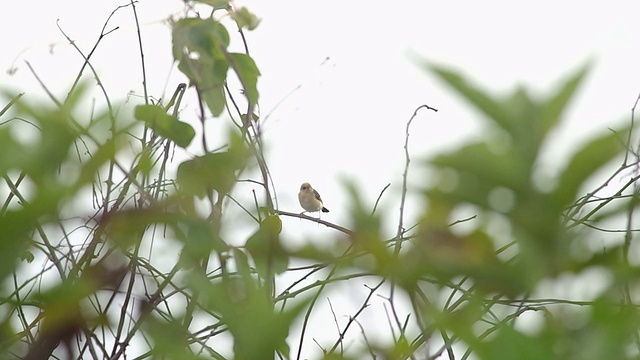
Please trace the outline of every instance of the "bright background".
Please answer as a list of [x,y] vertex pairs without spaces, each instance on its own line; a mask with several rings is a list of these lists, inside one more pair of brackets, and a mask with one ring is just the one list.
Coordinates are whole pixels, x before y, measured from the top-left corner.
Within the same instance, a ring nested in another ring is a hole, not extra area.
[[[260,68],[260,110],[267,147],[267,155],[281,210],[299,212],[297,194],[300,184],[307,181],[320,191],[330,212],[322,218],[347,227],[349,205],[342,180],[353,181],[362,191],[371,207],[386,183],[393,184],[382,199],[389,239],[394,235],[404,160],[405,125],[416,107],[424,103],[440,110],[436,113],[422,110],[412,124],[410,142],[412,162],[407,226],[414,224],[420,202],[415,195],[426,181],[419,161],[485,130],[478,114],[420,67],[424,59],[458,69],[484,88],[503,95],[521,83],[535,94],[546,95],[562,78],[590,60],[593,67],[542,162],[553,169],[559,159],[587,136],[598,134],[630,118],[630,110],[640,90],[640,51],[638,44],[640,3],[620,0],[598,2],[542,0],[534,3],[503,0],[469,1],[374,1],[354,0],[337,2],[287,0],[275,1],[237,1],[236,6],[246,6],[263,20],[256,31],[247,33],[251,54]],[[56,22],[87,55],[93,47],[109,14],[126,1],[7,1],[0,12],[1,49],[0,54],[0,86],[27,93],[27,98],[47,98],[24,62],[28,60],[47,86],[62,99],[84,61],[56,27]],[[114,103],[135,105],[142,102],[142,83],[137,35],[131,7],[117,11],[105,29],[120,28],[101,40],[92,61]],[[182,16],[183,2],[142,0],[137,5],[145,54],[149,94],[156,98],[168,98],[179,82],[186,81],[172,65],[169,18]],[[319,244],[335,235],[334,230],[296,219],[284,219],[284,238],[292,247],[309,241]],[[197,107],[191,96],[183,105],[181,118],[197,126]],[[197,140],[189,152],[200,155]],[[239,37],[232,32],[234,46],[239,46]],[[97,105],[104,104],[103,98],[96,92]],[[352,309],[346,306],[339,314],[350,314]]]

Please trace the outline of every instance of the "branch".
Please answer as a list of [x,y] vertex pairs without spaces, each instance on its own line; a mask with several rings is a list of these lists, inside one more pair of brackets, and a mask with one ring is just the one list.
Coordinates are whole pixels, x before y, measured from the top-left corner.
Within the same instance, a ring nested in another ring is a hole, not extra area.
[[409,129],[411,124],[413,120],[417,115],[417,113],[421,108],[425,108],[437,112],[438,110],[427,105],[423,104],[416,108],[413,114],[407,123],[406,128],[404,150],[405,148],[405,166],[403,176],[402,191],[400,209],[398,228],[397,235],[397,241],[395,249],[396,254],[400,251],[401,239],[403,233],[404,211],[407,189],[407,182],[410,159],[408,147],[409,141]]
[[351,236],[355,235],[353,231],[335,224],[313,217],[300,213],[295,213],[287,212],[279,210],[274,210],[276,214],[286,216],[299,218],[308,220],[316,222],[339,231],[347,235]]
[[363,302],[361,306],[358,310],[354,315],[349,317],[349,320],[345,327],[339,335],[339,339],[337,340],[327,354],[333,354],[337,348],[342,342],[347,332],[350,327],[355,321],[360,314],[369,306],[369,302],[372,296],[387,280],[383,279],[375,286],[373,287],[368,287],[370,291],[368,295]]

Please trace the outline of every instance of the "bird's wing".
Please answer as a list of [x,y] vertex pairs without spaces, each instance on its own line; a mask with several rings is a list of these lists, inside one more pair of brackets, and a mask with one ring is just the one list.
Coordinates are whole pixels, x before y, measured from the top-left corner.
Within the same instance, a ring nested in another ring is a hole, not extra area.
[[321,202],[322,202],[322,200],[320,195],[314,188],[313,191],[315,198],[316,199]]

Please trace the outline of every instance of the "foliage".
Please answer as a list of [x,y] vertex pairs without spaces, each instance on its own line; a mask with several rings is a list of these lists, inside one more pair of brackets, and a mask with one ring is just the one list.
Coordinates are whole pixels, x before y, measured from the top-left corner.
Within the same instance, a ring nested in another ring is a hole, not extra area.
[[[331,288],[365,279],[365,299],[335,335],[335,343],[317,345],[323,359],[384,358],[574,359],[633,358],[640,357],[639,317],[635,297],[640,274],[630,260],[637,195],[637,154],[632,152],[632,123],[589,140],[576,149],[553,179],[540,187],[541,157],[552,133],[560,125],[564,112],[587,74],[589,65],[578,70],[541,101],[520,88],[507,97],[493,96],[453,70],[425,62],[424,67],[481,112],[488,131],[456,149],[434,156],[424,163],[436,181],[422,190],[426,205],[417,224],[407,225],[401,215],[396,236],[384,235],[383,222],[390,218],[387,209],[370,208],[355,184],[345,184],[351,198],[351,229],[277,209],[257,116],[259,69],[249,53],[243,31],[256,29],[260,20],[245,8],[234,9],[229,1],[190,1],[203,11],[186,11],[184,18],[172,22],[172,56],[190,84],[180,84],[167,103],[146,98],[122,116],[110,106],[99,116],[82,116],[88,85],[74,85],[62,102],[51,96],[51,105],[35,104],[5,92],[6,106],[0,113],[0,170],[4,200],[0,213],[0,278],[3,282],[0,351],[4,358],[111,358],[248,359],[299,358],[313,346],[305,337],[311,322],[327,323],[312,316],[320,297]],[[281,242],[284,216],[325,224],[350,240],[348,249],[286,248]],[[215,134],[226,146],[212,150],[205,135],[178,115],[184,93],[195,90],[201,110],[199,122],[228,121],[228,133]],[[590,298],[575,300],[544,289],[593,272],[607,279]],[[382,330],[364,327],[354,330],[374,297],[384,297],[391,337],[387,344],[368,340]],[[626,221],[605,248],[590,246],[590,238],[605,236],[599,225],[606,220]],[[261,194],[245,204],[235,199],[240,176],[260,186]],[[253,223],[244,247],[230,246],[221,229],[246,229],[246,218]],[[186,160],[171,155],[192,146],[195,139],[202,143],[202,152]],[[405,180],[400,203],[405,206],[409,153],[409,125],[423,105],[407,123]],[[613,162],[618,169],[594,189],[587,187]],[[232,30],[243,40],[245,52],[230,52]],[[244,99],[235,99],[228,78],[238,79]],[[244,211],[245,219],[227,215],[230,201]],[[458,219],[459,209],[474,209],[471,218]],[[15,136],[26,125],[31,127],[32,137]],[[351,346],[346,337],[355,333],[361,346]],[[498,234],[491,228],[495,221],[508,225]],[[612,196],[601,192],[619,178]],[[294,269],[293,261],[307,265]]]

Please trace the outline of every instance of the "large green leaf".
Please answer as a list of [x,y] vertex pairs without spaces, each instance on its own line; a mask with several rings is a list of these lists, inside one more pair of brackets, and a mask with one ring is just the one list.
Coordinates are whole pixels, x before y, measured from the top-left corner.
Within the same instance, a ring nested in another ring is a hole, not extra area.
[[282,247],[280,239],[280,234],[282,230],[282,222],[278,216],[273,215],[268,217],[261,222],[259,229],[246,241],[246,248],[253,259],[258,273],[263,279],[267,279],[275,274],[283,273],[287,268],[289,260],[286,250]]
[[224,57],[224,52],[229,45],[230,41],[229,35],[226,29],[223,25],[211,18],[204,19],[196,18],[186,18],[173,23],[172,38],[174,58],[179,61],[186,56],[196,53],[200,56],[204,55],[208,55],[212,57]]
[[[212,19],[189,18],[181,20],[173,24],[173,54],[178,63],[179,70],[183,72],[197,88],[213,116],[218,116],[224,111],[226,104],[226,96],[224,90],[224,85],[226,81],[229,65],[227,50],[230,40],[228,32],[222,24]],[[245,71],[248,75],[250,71]]]
[[178,146],[183,147],[188,146],[195,135],[194,129],[189,125],[183,122],[179,121],[176,117],[166,113],[162,107],[157,105],[138,105],[135,109],[134,114],[135,118],[145,122],[155,133],[164,138],[174,141]]
[[[482,184],[482,187],[489,190],[495,187],[505,187],[513,190],[517,192],[525,192],[529,190],[530,186],[530,175],[531,171],[523,161],[516,157],[516,153],[509,148],[505,151],[494,151],[485,143],[475,143],[463,147],[452,153],[439,155],[428,162],[438,167],[448,169],[452,169],[458,172],[459,180],[467,185],[472,181],[476,181]],[[465,190],[463,185],[460,185],[456,188],[461,191]]]
[[245,54],[239,53],[231,53],[230,55],[242,84],[246,95],[251,104],[256,104],[258,100],[257,79],[260,73],[255,63],[251,57]]
[[34,230],[37,224],[36,222],[40,213],[34,209],[22,209],[18,211],[8,211],[0,214],[0,229],[2,229],[2,241],[0,241],[0,280],[4,281],[4,278],[13,271],[17,265],[19,255],[25,251],[31,246],[30,235]]
[[545,134],[559,123],[566,108],[571,99],[572,99],[591,68],[590,63],[587,63],[567,79],[559,88],[542,106],[542,114],[540,120],[540,127]]
[[202,99],[204,100],[213,116],[219,116],[224,110],[226,106],[226,96],[224,88],[228,72],[229,64],[226,58],[220,58],[216,59],[202,59],[202,71],[199,73],[200,77],[200,81],[198,84],[198,88],[201,92]]
[[296,298],[295,304],[288,303],[285,309],[275,309],[267,290],[253,275],[249,265],[247,256],[237,249],[233,249],[231,258],[227,262],[233,261],[236,272],[223,277],[221,281],[213,283],[207,278],[199,274],[190,277],[193,287],[202,291],[205,300],[203,304],[207,310],[220,314],[221,321],[226,324],[233,338],[234,358],[241,360],[250,360],[273,359],[276,351],[282,353],[286,359],[289,352],[286,340],[293,322],[306,307],[309,300]]
[[231,134],[231,144],[228,151],[212,153],[208,153],[190,160],[186,161],[179,165],[177,173],[177,180],[185,194],[203,197],[207,195],[212,189],[223,195],[227,195],[234,185],[237,180],[238,172],[243,169],[246,163],[248,154],[241,139],[235,134]]
[[503,108],[510,118],[513,124],[513,128],[510,133],[511,138],[509,151],[513,152],[513,156],[517,157],[519,161],[524,163],[523,166],[529,169],[533,168],[535,162],[545,135],[540,129],[540,106],[537,102],[533,100],[524,88],[518,87],[506,100],[502,101]]
[[186,351],[189,345],[190,339],[188,330],[184,325],[183,319],[176,319],[168,316],[162,319],[155,316],[151,316],[144,322],[144,327],[152,340],[153,345],[152,358],[171,359],[196,360],[203,360],[208,358],[194,354],[192,351]]
[[260,24],[260,19],[252,13],[245,7],[242,7],[230,13],[233,19],[234,19],[240,28],[246,28],[249,30],[254,30]]
[[481,359],[492,360],[508,360],[517,359],[526,360],[555,359],[554,343],[554,339],[546,334],[542,334],[533,336],[526,335],[513,329],[509,324],[504,324],[492,337],[488,342],[484,343],[477,349]]
[[628,135],[629,127],[619,132],[609,132],[586,143],[573,155],[568,164],[559,176],[558,186],[555,190],[555,196],[561,205],[566,205],[575,200],[581,185],[599,169],[603,166],[611,161],[617,156],[623,153],[626,149],[623,143],[626,139]]
[[425,62],[424,65],[429,71],[437,76],[459,93],[462,97],[484,113],[489,119],[493,121],[503,129],[509,133],[513,133],[515,126],[514,121],[504,107],[500,100],[493,98],[486,92],[471,84],[462,76],[458,73],[450,69],[430,63]]

